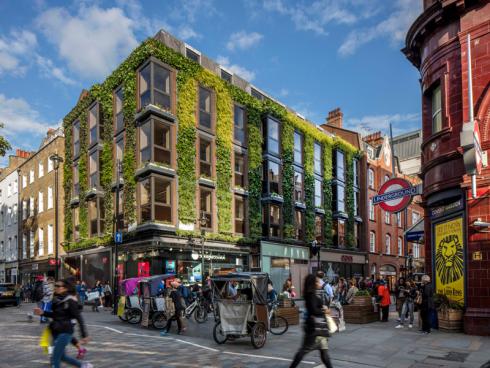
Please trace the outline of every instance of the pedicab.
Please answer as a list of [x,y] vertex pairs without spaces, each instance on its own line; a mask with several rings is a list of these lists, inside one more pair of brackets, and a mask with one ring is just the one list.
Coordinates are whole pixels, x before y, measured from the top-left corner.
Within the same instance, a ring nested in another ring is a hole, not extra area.
[[136,277],[122,280],[119,285],[120,296],[119,297],[118,312],[118,317],[123,321],[128,322],[132,324],[137,324],[141,322],[142,316],[142,311],[138,294],[138,282],[145,277]]
[[[165,328],[167,321],[170,316],[167,316],[166,309],[166,302],[165,298],[166,290],[169,286],[171,281],[175,279],[175,274],[163,274],[144,278],[138,281],[138,286],[143,316],[142,315],[141,324],[147,328],[151,322],[154,328],[159,329]],[[164,282],[164,286],[162,289],[162,280]]]
[[267,273],[257,272],[241,272],[239,273],[232,273],[222,276],[217,276],[211,277],[211,281],[213,293],[213,299],[217,308],[216,314],[217,320],[213,330],[213,338],[217,344],[223,344],[228,340],[244,337],[250,337],[253,347],[257,349],[262,348],[266,342],[267,332],[269,328],[267,301],[267,288],[269,277]]

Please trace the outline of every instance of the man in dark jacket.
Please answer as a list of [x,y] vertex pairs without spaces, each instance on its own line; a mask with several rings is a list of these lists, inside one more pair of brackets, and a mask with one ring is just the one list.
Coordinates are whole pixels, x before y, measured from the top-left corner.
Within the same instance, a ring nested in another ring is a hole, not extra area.
[[168,334],[172,324],[172,320],[176,320],[178,328],[178,335],[185,331],[185,327],[183,326],[182,317],[182,313],[185,309],[185,308],[182,302],[182,296],[178,289],[180,285],[180,279],[176,279],[171,282],[170,298],[171,298],[174,304],[175,308],[175,312],[173,316],[167,320],[167,324],[165,328],[160,335]]
[[422,333],[427,334],[431,332],[430,311],[434,308],[433,293],[433,289],[430,281],[430,277],[427,275],[422,276],[422,285],[421,289],[422,297],[422,304],[420,305],[420,309],[422,324]]

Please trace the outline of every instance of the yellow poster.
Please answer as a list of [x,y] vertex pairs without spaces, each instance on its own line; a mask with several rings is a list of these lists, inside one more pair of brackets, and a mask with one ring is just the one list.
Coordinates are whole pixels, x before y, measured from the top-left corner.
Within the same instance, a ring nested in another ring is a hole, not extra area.
[[444,294],[450,299],[464,305],[464,249],[463,226],[463,217],[453,219],[434,225],[435,239],[435,264],[436,286],[436,293]]

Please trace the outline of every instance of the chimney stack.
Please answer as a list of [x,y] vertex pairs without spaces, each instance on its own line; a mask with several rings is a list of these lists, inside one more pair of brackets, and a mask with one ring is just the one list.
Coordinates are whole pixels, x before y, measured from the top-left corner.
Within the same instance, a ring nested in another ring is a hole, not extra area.
[[22,158],[28,158],[30,156],[30,152],[19,149],[16,149],[16,156]]
[[342,128],[343,116],[343,114],[340,108],[336,108],[328,113],[327,122],[326,120],[327,125],[339,128]]

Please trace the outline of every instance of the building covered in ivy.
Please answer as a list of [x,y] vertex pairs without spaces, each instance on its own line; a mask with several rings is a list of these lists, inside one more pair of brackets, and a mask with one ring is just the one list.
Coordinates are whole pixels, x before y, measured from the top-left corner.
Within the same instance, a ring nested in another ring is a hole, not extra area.
[[[277,288],[290,276],[298,289],[303,276],[310,270],[310,246],[315,239],[323,247],[334,247],[333,210],[341,201],[345,233],[341,247],[357,249],[354,183],[356,179],[355,161],[360,153],[354,146],[307,121],[301,116],[168,33],[161,30],[155,37],[145,41],[103,82],[82,93],[77,104],[64,120],[66,155],[64,163],[65,219],[65,264],[84,280],[109,278],[113,234],[116,227],[123,232],[123,242],[118,247],[118,267],[120,277],[165,273],[176,273],[187,282],[199,281],[201,277],[201,262],[204,258],[204,274],[234,270],[262,270],[270,273]],[[342,192],[333,184],[340,169],[342,176]],[[116,210],[116,190],[119,186],[120,209]],[[117,183],[118,161],[121,173]]]

